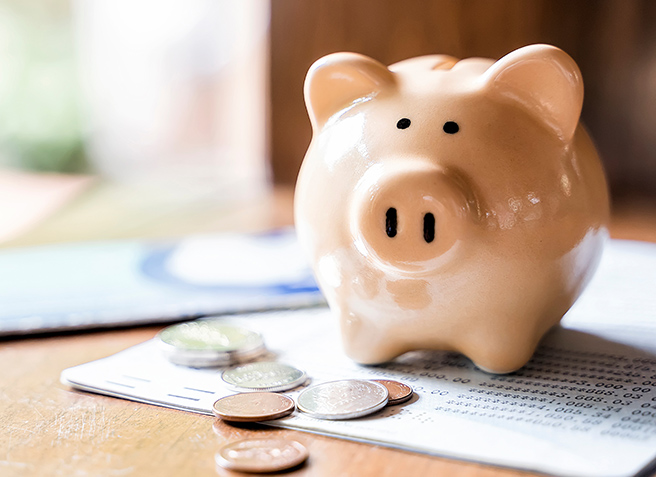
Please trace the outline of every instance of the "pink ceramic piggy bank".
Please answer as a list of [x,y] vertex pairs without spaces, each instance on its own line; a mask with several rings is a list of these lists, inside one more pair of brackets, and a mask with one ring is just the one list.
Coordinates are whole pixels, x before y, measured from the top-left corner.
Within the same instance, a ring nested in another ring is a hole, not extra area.
[[368,57],[351,53],[336,53],[320,59],[310,68],[305,85],[305,97],[314,135],[302,165],[295,196],[295,217],[299,238],[311,260],[317,278],[332,310],[339,318],[345,352],[358,363],[383,363],[409,350],[430,349],[460,351],[482,369],[500,374],[519,369],[529,360],[542,336],[564,316],[594,272],[607,234],[608,195],[602,166],[591,140],[579,122],[584,90],[578,66],[565,52],[548,45],[533,45],[515,51],[497,61],[478,58],[461,60],[441,55],[413,58],[387,67]]

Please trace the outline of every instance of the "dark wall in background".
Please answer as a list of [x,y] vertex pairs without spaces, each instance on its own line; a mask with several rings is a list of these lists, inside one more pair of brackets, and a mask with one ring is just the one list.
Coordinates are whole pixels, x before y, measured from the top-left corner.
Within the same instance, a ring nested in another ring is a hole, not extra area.
[[271,148],[274,179],[279,183],[293,183],[311,135],[302,97],[302,86],[307,69],[319,57],[335,51],[354,51],[366,54],[388,64],[413,56],[442,53],[458,57],[481,56],[498,58],[512,50],[530,43],[551,43],[567,51],[581,67],[586,89],[583,118],[602,154],[615,200],[638,196],[656,198],[656,1],[646,0],[414,0],[403,2],[396,0],[271,0]]

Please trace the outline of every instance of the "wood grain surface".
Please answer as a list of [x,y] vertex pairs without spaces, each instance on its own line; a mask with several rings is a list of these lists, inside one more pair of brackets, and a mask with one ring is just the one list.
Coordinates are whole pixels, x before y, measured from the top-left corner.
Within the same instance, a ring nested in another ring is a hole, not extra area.
[[223,443],[243,438],[283,436],[298,440],[309,449],[311,456],[307,464],[292,475],[352,476],[373,475],[477,475],[486,476],[521,475],[515,472],[453,461],[293,431],[256,426],[237,426],[225,424],[210,417],[70,390],[58,382],[58,376],[64,368],[110,355],[154,336],[158,328],[148,328],[33,339],[3,343],[0,352],[3,371],[0,380],[0,421],[3,431],[0,435],[0,475],[113,475],[175,475],[180,476],[229,475],[233,473],[215,468],[214,455]]
[[[282,436],[298,440],[310,450],[308,463],[288,474],[298,476],[421,476],[438,475],[462,477],[479,476],[501,477],[533,475],[512,470],[424,455],[294,431],[269,428],[263,426],[229,425],[210,417],[81,392],[74,391],[58,382],[62,369],[107,356],[152,338],[161,327],[136,328],[18,339],[5,339],[0,342],[0,476],[126,476],[141,475],[174,476],[240,475],[215,467],[214,455],[223,443],[247,437]],[[257,228],[261,224],[272,226],[291,223],[291,193],[285,191],[263,201],[260,207],[253,205],[233,227],[237,229]],[[628,207],[616,211],[613,226],[613,236],[656,241],[656,208]]]

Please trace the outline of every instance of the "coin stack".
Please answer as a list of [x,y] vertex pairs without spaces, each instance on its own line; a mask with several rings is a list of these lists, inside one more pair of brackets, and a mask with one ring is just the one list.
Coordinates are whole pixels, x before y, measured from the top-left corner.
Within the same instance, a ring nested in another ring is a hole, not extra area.
[[[213,412],[218,418],[230,422],[260,422],[288,417],[296,409],[313,418],[335,420],[353,419],[369,415],[385,407],[400,404],[409,400],[413,394],[412,388],[400,382],[389,380],[348,379],[321,383],[304,389],[298,396],[296,404],[292,398],[280,393],[306,384],[308,378],[305,372],[287,364],[270,361],[259,361],[238,365],[224,370],[220,376],[225,386],[238,393],[217,400],[213,406]],[[171,326],[161,331],[157,337],[160,347],[172,363],[193,367],[204,367],[234,365],[260,358],[266,351],[261,335],[241,327],[224,324],[217,319],[205,319]],[[300,442],[277,438],[273,439],[247,439],[225,444],[215,456],[217,465],[232,470],[246,472],[278,472],[301,465],[308,457],[308,451]]]
[[167,359],[176,364],[198,368],[205,367],[224,366],[252,360],[267,352],[260,334],[241,327],[225,324],[215,319],[206,319],[182,323],[167,327],[159,333],[155,338]]

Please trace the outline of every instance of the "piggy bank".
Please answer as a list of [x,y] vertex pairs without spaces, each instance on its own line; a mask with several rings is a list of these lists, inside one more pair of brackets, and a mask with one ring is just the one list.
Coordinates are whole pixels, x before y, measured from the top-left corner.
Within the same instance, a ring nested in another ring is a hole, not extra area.
[[546,45],[531,45],[515,51],[497,61],[481,58],[459,59],[442,55],[412,58],[387,67],[373,59],[356,53],[335,53],[318,60],[307,73],[304,94],[314,134],[300,170],[295,195],[295,219],[298,236],[333,313],[339,318],[343,347],[352,360],[365,364],[383,363],[411,350],[428,349],[456,351],[465,355],[483,370],[495,373],[512,372],[527,363],[545,332],[558,323],[582,291],[597,266],[606,236],[609,212],[608,195],[603,169],[593,143],[579,121],[583,98],[582,76],[575,62],[560,49]]

